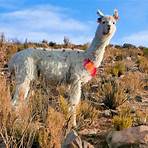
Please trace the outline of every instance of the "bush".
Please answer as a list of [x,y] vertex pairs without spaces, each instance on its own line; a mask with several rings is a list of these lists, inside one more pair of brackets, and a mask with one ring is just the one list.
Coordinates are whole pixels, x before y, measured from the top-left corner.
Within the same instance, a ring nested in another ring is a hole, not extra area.
[[48,113],[46,121],[44,126],[39,129],[37,135],[37,140],[39,144],[40,147],[44,148],[48,146],[49,147],[55,147],[59,148],[61,147],[61,143],[63,139],[63,132],[64,122],[65,122],[64,118],[61,113],[57,112],[53,109],[52,108],[48,108]]
[[90,46],[89,43],[84,44],[80,49],[83,50],[89,49],[87,48]]
[[135,113],[135,116],[133,118],[133,122],[134,126],[144,125],[144,124],[148,123],[148,118],[147,111],[144,112],[138,109],[137,109]]
[[128,128],[132,126],[133,122],[132,116],[130,114],[130,109],[128,108],[124,108],[120,111],[119,115],[114,116],[112,120],[113,125],[116,130],[121,130],[125,128]]
[[59,104],[61,111],[64,115],[67,120],[69,117],[69,105],[65,98],[62,96],[60,96],[59,100]]
[[107,108],[111,109],[115,109],[119,106],[123,104],[127,99],[125,92],[124,94],[124,90],[123,85],[121,88],[121,86],[118,81],[117,81],[114,79],[108,78],[110,79],[102,79],[101,86],[100,95],[102,96],[103,102]]
[[139,57],[137,63],[140,70],[141,71],[147,73],[148,73],[148,58],[146,57]]
[[144,56],[148,56],[148,48],[145,47],[143,50]]
[[126,69],[126,67],[124,63],[122,62],[118,62],[112,67],[111,68],[111,73],[114,77],[115,76],[119,77],[125,73]]
[[79,105],[77,109],[77,117],[78,125],[81,127],[85,125],[86,126],[87,124],[91,125],[96,118],[97,120],[97,118],[99,114],[99,113],[91,104],[86,102],[87,101],[82,101]]
[[[98,116],[98,111],[89,103],[85,101],[81,101],[81,102],[77,107],[76,112],[77,116],[76,120],[77,119],[78,126],[80,127],[86,125],[88,123],[89,125],[93,123],[93,122]],[[66,120],[67,122],[70,118],[70,115],[68,109],[69,111],[69,105],[67,101],[61,96],[60,99],[60,108],[62,113],[63,113]]]
[[53,47],[56,46],[56,43],[51,41],[50,43],[49,41],[49,46]]
[[127,73],[121,80],[121,86],[124,86],[124,88],[126,92],[127,93],[133,95],[139,91],[141,91],[144,85],[143,81],[142,80],[142,75],[136,72],[131,72],[133,73]]
[[65,121],[65,120],[62,114],[49,107],[45,99],[44,101],[43,93],[40,89],[36,92],[35,97],[31,96],[29,103],[29,106],[24,103],[24,101],[20,101],[20,105],[15,108],[12,106],[10,101],[11,99],[9,92],[8,85],[5,78],[1,77],[0,78],[0,136],[2,139],[6,147],[11,147],[15,148],[20,147],[31,147],[34,145],[41,147],[45,147],[49,146],[54,147],[60,147],[61,141],[63,137],[63,129]]

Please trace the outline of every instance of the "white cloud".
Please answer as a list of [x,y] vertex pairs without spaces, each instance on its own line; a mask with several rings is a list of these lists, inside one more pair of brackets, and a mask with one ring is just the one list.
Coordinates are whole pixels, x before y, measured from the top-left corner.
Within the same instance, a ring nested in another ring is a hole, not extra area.
[[[69,16],[68,10],[63,8],[55,7],[48,5],[46,6],[35,6],[31,8],[5,13],[0,14],[0,32],[4,32],[9,38],[16,38],[24,40],[26,37],[30,40],[37,41],[39,41],[43,39],[53,40],[59,42],[63,41],[63,36],[67,35],[68,36],[69,36],[71,40],[76,42],[78,43],[83,42],[87,42],[89,37],[90,37],[92,28],[92,24],[89,22],[82,22]],[[80,41],[77,41],[79,37]]]
[[144,30],[146,31],[141,31],[130,35],[122,38],[121,41],[123,43],[129,43],[134,44],[140,46],[140,45],[144,46],[148,46],[148,30]]

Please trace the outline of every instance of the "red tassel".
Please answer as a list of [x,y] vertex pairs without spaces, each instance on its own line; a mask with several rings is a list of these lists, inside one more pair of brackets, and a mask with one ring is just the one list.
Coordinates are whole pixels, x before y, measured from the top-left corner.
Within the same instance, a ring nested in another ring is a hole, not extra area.
[[89,72],[92,77],[94,77],[96,75],[97,69],[94,64],[90,59],[84,59],[83,64],[83,65],[88,72]]

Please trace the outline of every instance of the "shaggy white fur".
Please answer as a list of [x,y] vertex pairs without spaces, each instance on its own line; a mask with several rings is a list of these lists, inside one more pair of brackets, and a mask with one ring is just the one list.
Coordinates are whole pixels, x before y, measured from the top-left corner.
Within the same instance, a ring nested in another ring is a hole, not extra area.
[[[53,82],[58,84],[59,83],[64,83],[70,85],[70,111],[72,114],[72,124],[76,127],[76,105],[79,103],[81,95],[81,85],[89,81],[92,77],[92,71],[95,75],[95,68],[99,67],[101,63],[105,51],[105,47],[108,45],[110,40],[114,34],[116,29],[115,24],[119,15],[116,10],[113,16],[104,16],[102,12],[99,11],[97,12],[100,17],[98,20],[99,25],[96,32],[95,36],[90,46],[86,51],[66,49],[44,49],[40,48],[36,49],[26,49],[15,54],[9,61],[8,66],[10,73],[14,72],[16,80],[16,89],[13,100],[13,104],[16,105],[21,97],[26,100],[30,87],[30,82],[39,78],[37,74],[39,71],[45,78],[49,83],[50,81],[53,86]],[[87,69],[87,67],[91,62],[92,69]],[[84,61],[87,61],[85,66]]]

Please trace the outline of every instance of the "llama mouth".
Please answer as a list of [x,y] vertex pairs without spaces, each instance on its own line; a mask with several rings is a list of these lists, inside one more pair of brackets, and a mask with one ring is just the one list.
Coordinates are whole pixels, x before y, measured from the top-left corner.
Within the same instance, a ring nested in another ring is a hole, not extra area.
[[109,34],[109,30],[108,32],[103,32],[103,35],[108,35]]
[[107,31],[103,31],[103,35],[109,35],[111,30],[109,28]]

